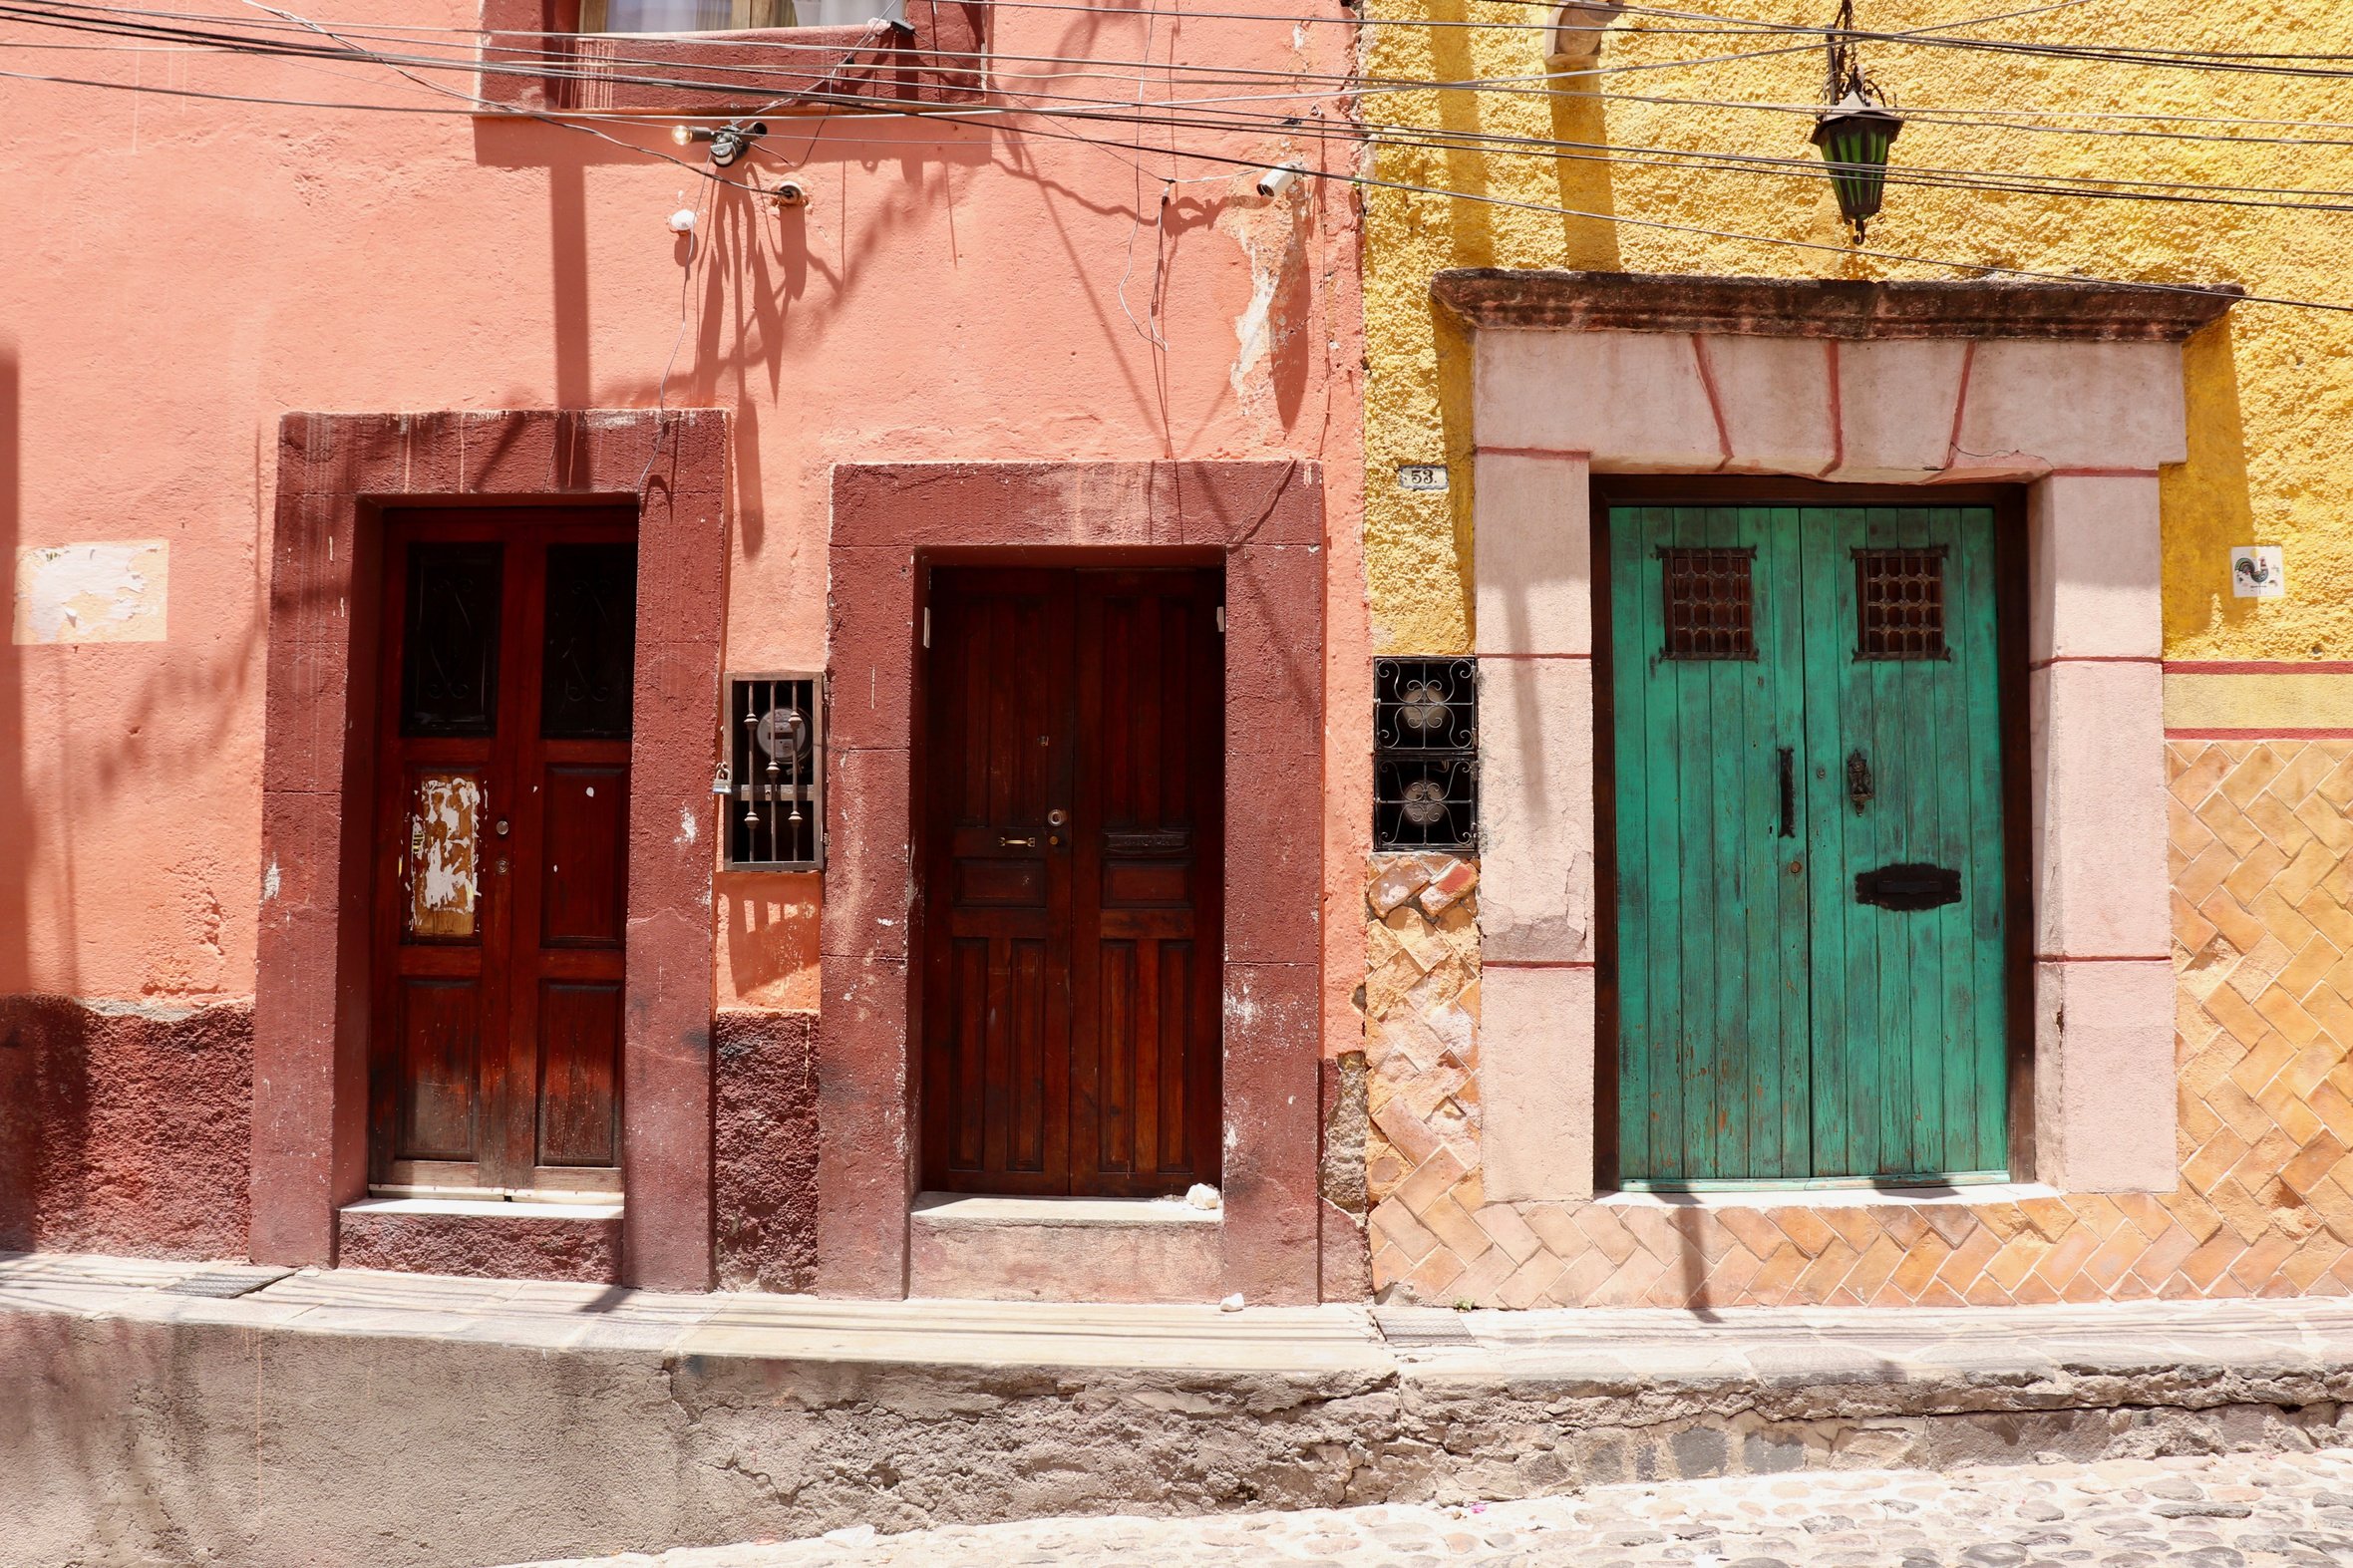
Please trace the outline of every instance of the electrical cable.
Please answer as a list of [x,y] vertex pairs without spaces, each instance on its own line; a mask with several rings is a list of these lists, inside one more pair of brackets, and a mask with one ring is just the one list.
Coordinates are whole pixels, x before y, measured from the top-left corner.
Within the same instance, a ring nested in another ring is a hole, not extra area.
[[[1667,223],[1661,220],[1630,218],[1620,214],[1579,213],[1574,210],[1401,181],[1384,180],[1362,175],[1334,175],[1323,169],[1302,169],[1320,180],[1336,177],[1349,178],[1366,185],[1567,215],[1592,217],[1607,221],[1702,234],[1707,236],[1849,253],[1848,247],[1707,228],[1703,226]],[[1866,251],[1857,253],[1919,264],[1970,269],[1976,264],[1926,257],[1908,256],[1892,252]],[[1238,167],[1254,166],[1255,160],[1205,153],[1183,152],[1173,147],[1171,151],[1180,156]],[[2320,302],[2257,296],[2257,302],[2336,310],[2349,308]],[[962,112],[918,105],[916,113],[925,118],[958,118]],[[162,89],[144,89],[132,84],[87,82],[80,85],[138,91],[173,91]],[[874,111],[877,107],[875,101],[852,96],[844,107]],[[1070,111],[1032,110],[1024,113],[1040,117],[1089,118],[1072,115]],[[1083,135],[1065,135],[1060,138],[1105,147],[1101,140]],[[594,131],[549,117],[535,117],[569,129]],[[613,138],[605,138],[633,151],[653,153]],[[2022,273],[2018,275],[2062,277],[2066,275]],[[2169,287],[2165,285],[2138,284],[2142,287]],[[1037,135],[1046,134],[1033,130],[1023,134]],[[348,106],[356,108],[372,108],[381,106]],[[1132,147],[1131,151],[1144,152],[1141,147]],[[15,77],[29,74],[7,73]]]
[[[2054,174],[2006,174],[1999,171],[1896,165],[1886,175],[1892,183],[1970,189],[1994,193],[2121,200],[2142,199],[2279,210],[2346,210],[2322,198],[2353,198],[2353,190],[2223,185],[2208,181],[2153,181],[2127,177]],[[1490,151],[1502,156],[1543,157],[1648,168],[1721,168],[1815,179],[1821,168],[1812,159],[1695,149],[1642,148],[1352,121],[1345,133],[1381,150]],[[1106,113],[1107,100],[1083,98],[1066,101],[1081,107],[1059,111],[997,107],[970,109],[920,106],[917,112],[934,119],[1064,112],[1080,118],[1149,127],[1190,125],[1193,129],[1242,135],[1291,132],[1301,128],[1295,116],[1277,120]],[[561,123],[708,177],[707,171],[682,159],[593,130],[575,116]],[[0,72],[2,77],[154,92],[167,90],[79,78]],[[888,113],[898,107],[885,100],[853,97],[827,102],[827,109]],[[408,81],[481,108],[502,108],[402,72]],[[302,107],[361,109],[383,107],[307,100],[270,100]],[[543,113],[505,110],[552,125],[558,120]],[[2258,200],[2260,196],[2302,197],[2296,200]],[[626,123],[643,124],[641,117],[614,117]],[[1033,100],[1055,95],[1025,94]],[[184,96],[237,97],[191,93]]]

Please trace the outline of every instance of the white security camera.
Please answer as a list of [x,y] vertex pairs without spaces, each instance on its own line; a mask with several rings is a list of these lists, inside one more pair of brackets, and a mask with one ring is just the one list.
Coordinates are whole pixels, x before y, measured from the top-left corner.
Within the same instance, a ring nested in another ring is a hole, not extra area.
[[1285,193],[1297,178],[1301,170],[1301,165],[1293,160],[1264,169],[1257,178],[1255,186],[1256,192],[1263,197],[1277,197]]

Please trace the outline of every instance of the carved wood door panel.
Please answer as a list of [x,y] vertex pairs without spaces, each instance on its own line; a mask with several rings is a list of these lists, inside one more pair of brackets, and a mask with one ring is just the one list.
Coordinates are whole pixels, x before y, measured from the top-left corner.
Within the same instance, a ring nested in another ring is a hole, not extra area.
[[922,1015],[924,1183],[935,1190],[1149,1196],[1217,1180],[1221,1037],[1222,660],[1217,573],[1192,569],[940,568],[934,571],[924,747]]
[[379,1187],[532,1192],[618,1189],[620,1065],[636,563],[633,522],[626,512],[448,510],[390,513],[383,568],[372,944],[371,1183]]

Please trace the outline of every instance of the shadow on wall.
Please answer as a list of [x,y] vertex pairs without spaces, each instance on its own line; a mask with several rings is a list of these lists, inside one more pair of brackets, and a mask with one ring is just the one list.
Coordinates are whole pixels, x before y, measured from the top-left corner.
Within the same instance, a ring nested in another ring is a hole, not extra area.
[[[21,540],[20,457],[21,393],[17,349],[12,340],[0,337],[0,581],[6,584],[4,608],[11,626],[11,638],[0,642],[0,995],[29,986],[29,889],[32,817],[24,769],[29,766],[25,719],[23,654],[14,640],[17,555]],[[6,1096],[8,1065],[0,1057],[0,1096]]]
[[2188,462],[2161,472],[2164,563],[2164,644],[2169,654],[2184,641],[2244,624],[2253,616],[2260,601],[2233,597],[2228,590],[2231,546],[2277,540],[2276,532],[2260,533],[2252,509],[2241,405],[2236,374],[2233,320],[2228,316],[2186,342],[2183,355]]
[[[1575,269],[1613,271],[1622,267],[1617,234],[1605,105],[1590,74],[1599,54],[1550,54],[1543,67],[1556,77],[1548,105],[1553,140],[1592,151],[1592,157],[1556,157],[1553,160],[1555,191],[1562,211],[1560,251],[1545,264]],[[1466,597],[1462,618],[1477,640],[1475,623],[1473,352],[1470,336],[1455,319],[1431,303],[1438,368],[1438,395],[1448,462],[1458,480],[1452,486],[1456,578]],[[1449,203],[1446,218],[1452,228],[1452,266],[1481,267],[1499,264],[1492,206],[1471,201]],[[1472,59],[1469,27],[1445,28],[1432,45],[1437,75],[1443,80],[1472,80],[1479,74]],[[1476,196],[1490,193],[1492,158],[1468,145],[1447,154],[1446,177],[1450,187]],[[1440,125],[1444,131],[1469,134],[1480,131],[1480,95],[1451,92],[1440,97]],[[1605,26],[1615,6],[1569,6],[1562,20]],[[1449,20],[1467,20],[1464,6],[1441,7]]]
[[[23,710],[23,659],[13,635],[21,520],[19,471],[20,380],[15,343],[0,337],[0,581],[5,581],[11,638],[0,643],[0,995],[29,984],[28,879],[31,873],[31,816],[23,771],[27,764]],[[30,1177],[39,1160],[40,1122],[28,1109],[34,1102],[35,1051],[14,1029],[0,1029],[0,1248],[25,1247],[33,1220]]]
[[[1591,151],[1591,157],[1558,157],[1554,162],[1559,203],[1562,208],[1563,265],[1572,269],[1613,271],[1621,269],[1610,162],[1604,150],[1608,142],[1604,103],[1591,76],[1578,75],[1556,83],[1550,107],[1553,140]],[[1580,57],[1553,55],[1545,65],[1554,74],[1592,70],[1598,62],[1598,55]]]

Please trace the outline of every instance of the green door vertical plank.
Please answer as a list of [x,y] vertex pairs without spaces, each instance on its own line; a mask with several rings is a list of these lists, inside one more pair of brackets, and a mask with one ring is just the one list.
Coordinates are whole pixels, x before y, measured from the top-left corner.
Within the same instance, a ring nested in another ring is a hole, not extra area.
[[[1809,761],[1837,789],[1815,812],[1814,1113],[1819,1175],[1911,1177],[1996,1170],[2007,1160],[2002,1115],[2004,1057],[2000,772],[1991,593],[1992,516],[1982,508],[1826,509],[1807,518]],[[1937,551],[1944,606],[1945,658],[1866,657],[1862,652],[1857,550]],[[1961,901],[1930,909],[1886,909],[1859,902],[1856,876],[1889,865],[1936,865],[1960,872]],[[1859,811],[1847,801],[1847,760],[1857,751],[1867,760],[1873,795]]]
[[1654,981],[1657,963],[1653,933],[1660,929],[1658,878],[1648,873],[1648,859],[1627,857],[1625,823],[1651,821],[1656,784],[1649,766],[1648,681],[1629,677],[1646,659],[1647,629],[1656,625],[1660,609],[1649,579],[1634,565],[1654,525],[1650,508],[1613,510],[1608,529],[1611,617],[1612,694],[1615,811],[1619,826],[1616,906],[1619,1079],[1619,1163],[1624,1172],[1652,1169],[1652,1117],[1656,1099],[1650,1066],[1659,1044],[1653,1027]]
[[1968,670],[1964,716],[1970,756],[1968,806],[1970,824],[1964,886],[1983,890],[1967,901],[1966,953],[1970,984],[1965,1001],[1972,1024],[1965,1050],[1953,1052],[1947,1064],[1947,1103],[1967,1103],[1967,1143],[1950,1154],[1950,1170],[2008,1169],[2008,1119],[2009,958],[2007,857],[2002,794],[1999,645],[1997,632],[1995,521],[1990,511],[1964,512],[1957,520],[1960,568],[1952,576],[1954,603],[1966,610],[1950,620],[1955,657]]
[[[1805,988],[1806,890],[1803,876],[1786,873],[1779,829],[1779,749],[1801,744],[1802,700],[1798,687],[1801,590],[1795,537],[1757,509],[1632,507],[1613,511],[1610,521],[1614,733],[1617,774],[1620,1163],[1625,1178],[1650,1181],[1802,1178],[1811,1172],[1811,1114],[1803,1081],[1808,1035]],[[1665,655],[1664,549],[1747,550],[1755,658],[1670,658]]]
[[[2006,955],[1993,518],[1985,507],[1621,507],[1609,518],[1616,811],[1621,1175],[1658,1184],[1983,1174],[2006,1164]],[[1667,657],[1666,549],[1748,551],[1755,658]],[[1945,657],[1864,656],[1857,551],[1926,551],[1943,595]],[[1857,875],[1902,864],[1957,870],[1960,901],[1922,910],[1861,903]],[[1793,748],[1795,835],[1781,836],[1780,751]],[[1859,809],[1849,802],[1847,760],[1864,757],[1872,793]]]
[[[1811,784],[1806,847],[1812,923],[1810,1013],[1814,1033],[1809,1094],[1816,1172],[1853,1170],[1862,1122],[1876,1113],[1876,1104],[1836,1043],[1827,1050],[1822,1038],[1826,1018],[1875,1018],[1880,988],[1875,954],[1852,941],[1852,903],[1839,870],[1862,849],[1849,844],[1849,827],[1860,830],[1848,804],[1848,786],[1837,717],[1846,703],[1845,679],[1850,642],[1843,629],[1852,626],[1852,584],[1836,567],[1860,525],[1859,513],[1844,509],[1807,509],[1798,517],[1806,592],[1804,655],[1806,730],[1802,758]],[[1833,1035],[1842,1043],[1851,1031],[1841,1026]]]

